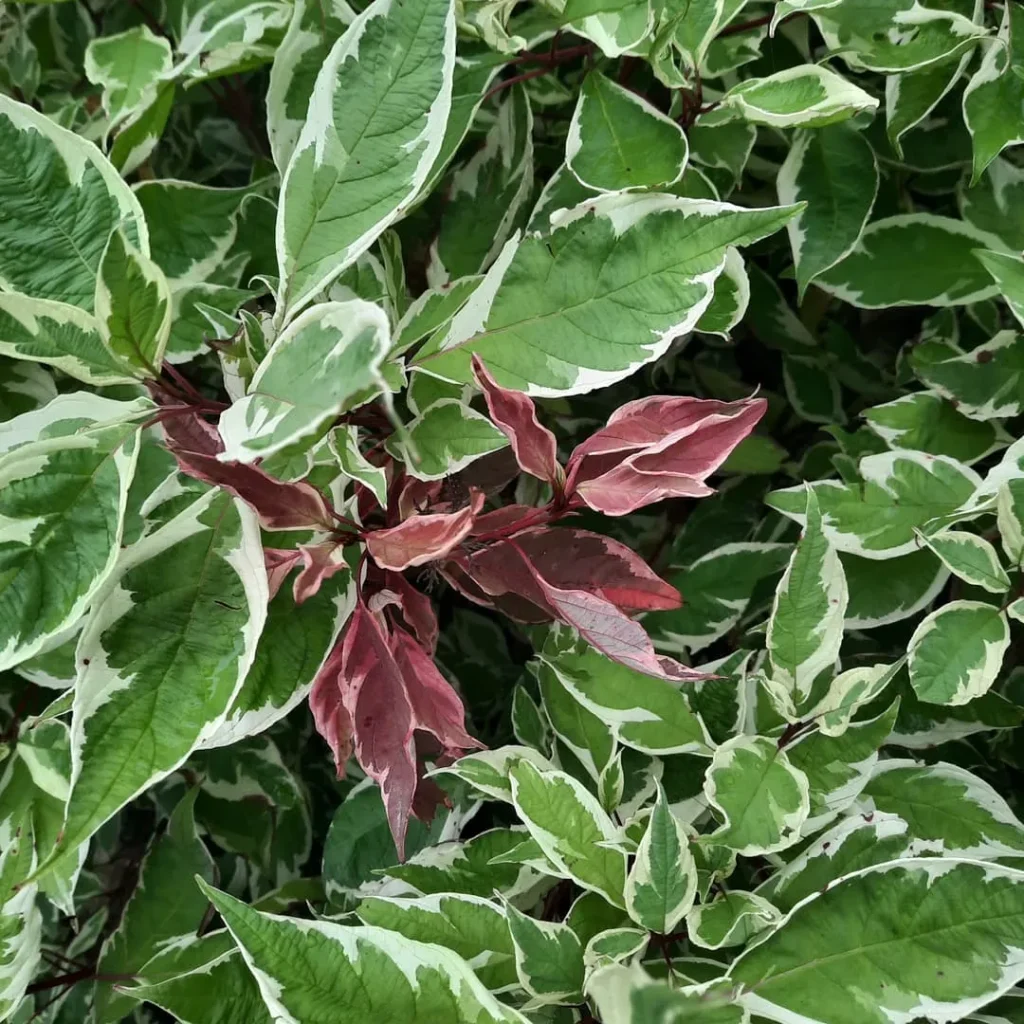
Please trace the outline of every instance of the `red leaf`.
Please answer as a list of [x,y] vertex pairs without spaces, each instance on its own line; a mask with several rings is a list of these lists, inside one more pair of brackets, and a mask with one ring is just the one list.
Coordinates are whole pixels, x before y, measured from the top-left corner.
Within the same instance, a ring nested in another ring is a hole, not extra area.
[[465,732],[464,709],[460,699],[429,656],[406,631],[396,628],[391,635],[390,646],[405,683],[407,696],[412,706],[416,727],[427,731],[435,736],[449,755],[468,749],[480,748],[481,744]]
[[264,558],[269,587],[269,599],[273,599],[291,571],[301,558],[301,552],[296,550],[264,548]]
[[619,516],[655,501],[678,496],[700,497],[711,492],[702,481],[719,467],[739,442],[750,433],[768,406],[764,399],[748,399],[732,403],[684,397],[676,398],[658,396],[629,403],[614,414],[607,425],[578,447],[570,457],[568,490],[596,510]]
[[489,372],[478,355],[472,355],[472,365],[475,378],[480,385],[492,420],[509,439],[519,465],[523,471],[549,483],[560,491],[564,481],[564,474],[557,460],[557,443],[553,434],[539,423],[534,403],[526,394],[500,386]]
[[626,515],[655,502],[674,497],[704,497],[714,493],[713,488],[688,476],[665,473],[644,473],[627,463],[615,467],[594,480],[584,482],[577,487],[575,492],[591,509],[613,516]]
[[350,715],[342,702],[339,675],[341,669],[343,644],[339,640],[317,675],[309,695],[309,701],[317,730],[328,743],[334,756],[338,778],[344,778],[347,763],[353,752],[353,727]]
[[[642,673],[663,678],[680,679],[677,669],[686,672],[685,668],[672,660],[657,655],[650,639],[641,625],[628,617],[608,600],[596,594],[577,589],[564,589],[549,584],[530,563],[524,552],[520,551],[520,556],[544,593],[545,598],[556,613],[559,620],[575,628],[586,641],[610,659]],[[704,678],[703,674],[695,673],[693,678]]]
[[351,718],[355,754],[363,770],[379,784],[389,823],[400,858],[404,858],[404,842],[418,776],[413,738],[414,718],[401,673],[377,619],[360,603],[346,627],[336,678],[342,705]]
[[366,535],[365,542],[371,556],[381,568],[399,571],[436,560],[448,554],[470,534],[476,514],[482,506],[485,497],[476,491],[469,505],[453,513],[414,515],[395,527],[374,531]]
[[344,555],[344,548],[336,542],[328,541],[317,545],[301,545],[298,550],[304,566],[295,580],[293,591],[295,603],[299,605],[315,595],[324,581],[338,572],[348,568]]
[[334,522],[324,496],[307,482],[287,483],[277,480],[255,466],[219,461],[216,456],[223,448],[216,430],[197,415],[170,417],[162,422],[167,446],[176,459],[183,472],[197,479],[224,488],[249,504],[258,514],[262,525],[269,530],[310,529],[333,530]]
[[387,577],[387,587],[397,594],[402,617],[419,642],[432,655],[436,647],[439,631],[438,621],[430,598],[411,585],[402,574],[388,572]]
[[[495,598],[513,592],[546,612],[549,619],[558,617],[535,578],[534,572],[556,588],[590,592],[627,611],[664,610],[680,607],[681,600],[677,590],[663,580],[633,551],[613,539],[586,531],[566,528],[538,528],[515,535],[515,541],[499,541],[459,561],[459,567],[486,594]],[[529,571],[523,563],[524,557],[534,571]]]

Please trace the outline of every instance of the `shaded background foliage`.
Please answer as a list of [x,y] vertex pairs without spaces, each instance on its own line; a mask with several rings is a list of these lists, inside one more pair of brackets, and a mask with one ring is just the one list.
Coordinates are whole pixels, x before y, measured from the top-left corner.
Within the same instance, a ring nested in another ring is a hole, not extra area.
[[[708,309],[677,297],[663,346],[639,352],[633,372],[596,365],[596,389],[522,357],[533,378],[494,362],[500,385],[530,392],[563,460],[626,404],[656,395],[767,401],[763,418],[715,471],[713,496],[653,503],[613,518],[580,505],[571,525],[624,543],[681,593],[685,604],[642,616],[658,652],[722,677],[679,687],[622,668],[558,626],[520,624],[459,594],[442,552],[404,574],[438,613],[436,665],[464,701],[468,731],[488,750],[451,765],[420,744],[444,791],[432,820],[411,817],[401,867],[384,802],[355,760],[341,780],[305,702],[208,750],[197,742],[102,813],[76,815],[67,713],[102,643],[75,645],[88,606],[0,675],[3,716],[1,1010],[11,1021],[259,1021],[285,1011],[257,989],[285,988],[284,1009],[300,1022],[333,1019],[356,963],[379,1000],[357,1010],[424,1020],[778,1021],[1022,1020],[1019,954],[1024,929],[1020,648],[1024,248],[1024,9],[1019,3],[822,1],[515,4],[469,0],[455,6],[458,60],[443,158],[427,160],[402,209],[316,282],[274,233],[317,75],[362,4],[74,0],[4,5],[0,14],[0,193],[12,200],[0,238],[0,447],[42,443],[54,403],[86,389],[120,403],[121,413],[85,411],[87,434],[134,461],[122,538],[127,549],[186,517],[225,463],[154,414],[183,403],[194,426],[218,422],[314,295],[381,325],[372,390],[328,396],[297,447],[276,438],[259,468],[283,483],[289,512],[318,501],[302,480],[328,492],[339,513],[367,522],[382,456],[443,480],[422,509],[453,514],[482,486],[493,505],[546,505],[559,483],[520,472],[467,367],[446,366],[455,387],[411,370],[433,357],[456,312],[520,230],[556,251],[573,226],[549,214],[592,202],[591,226],[653,193],[750,211],[804,203],[722,241]],[[38,114],[96,145],[131,186],[149,229],[149,250],[116,215],[70,217],[93,242],[97,295],[57,267],[68,246],[40,226],[68,197],[56,181],[43,207],[24,205],[24,180],[60,166],[26,156],[16,118]],[[287,583],[271,602],[264,678],[304,696],[355,601],[351,536],[330,551],[341,571],[298,608]],[[430,967],[456,995],[389,1005],[412,942],[436,942],[459,955]],[[321,1003],[282,951],[295,938],[289,916],[321,921],[327,942],[303,954],[339,986]],[[57,309],[56,355],[28,327],[17,293],[111,315],[87,346],[80,314]],[[294,553],[310,539],[310,517],[273,533],[265,480],[245,491],[263,521],[262,547]],[[343,132],[347,98],[321,76],[336,113],[308,119],[322,140]],[[203,606],[212,622],[227,621],[251,595],[227,573],[232,588]],[[425,293],[454,298],[445,318],[403,335]],[[217,515],[241,518],[214,541],[228,553],[256,518],[225,501]],[[258,432],[220,430],[232,460],[252,464]],[[423,413],[439,398],[459,405],[454,428],[425,429]],[[903,940],[894,978],[857,950]],[[636,252],[692,252],[658,237],[641,218]],[[619,310],[602,326],[639,350],[646,340]],[[157,592],[170,571],[156,553],[137,588]],[[656,738],[629,727],[616,700],[659,724]],[[318,187],[293,169],[293,210]],[[377,959],[330,930],[337,922],[373,945]],[[581,831],[552,837],[545,806]],[[838,982],[814,964],[832,952],[844,965]],[[851,1004],[833,984],[883,994]],[[567,321],[551,328],[555,344],[576,343]],[[821,952],[815,932],[852,944]],[[952,919],[957,941],[928,943]],[[470,341],[488,366],[501,349]],[[41,227],[34,244],[18,240],[24,223]],[[20,480],[7,458],[0,487]]]

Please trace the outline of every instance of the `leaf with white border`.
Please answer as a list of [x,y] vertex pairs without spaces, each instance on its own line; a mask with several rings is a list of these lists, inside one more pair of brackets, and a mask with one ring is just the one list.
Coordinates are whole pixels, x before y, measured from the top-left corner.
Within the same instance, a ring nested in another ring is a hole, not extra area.
[[331,50],[319,72],[310,101],[308,116],[284,174],[277,223],[279,273],[278,320],[290,319],[358,257],[406,209],[423,184],[441,147],[450,107],[455,56],[455,13],[453,0],[429,0],[413,5],[376,0],[355,19]]
[[368,389],[381,387],[380,369],[390,342],[390,325],[381,307],[355,299],[316,305],[292,321],[275,342],[254,376],[247,394],[221,415],[219,429],[226,448],[221,458],[249,463],[301,442],[312,444],[322,426],[345,409],[347,403],[367,394]]
[[560,1004],[575,1004],[581,1000],[584,977],[583,948],[575,932],[566,924],[533,919],[511,905],[506,903],[507,922],[515,950],[515,962],[520,984],[533,997],[532,1005]]
[[317,1024],[336,1020],[340,1006],[355,1019],[398,1019],[444,1021],[448,1024],[525,1024],[525,1017],[502,1004],[485,988],[462,958],[442,947],[414,941],[379,927],[349,927],[323,920],[310,921],[262,913],[203,883],[201,887],[226,922],[257,982],[268,1009],[279,1024]]
[[715,281],[722,271],[728,246],[749,244],[778,230],[796,211],[792,208],[749,209],[669,195],[606,195],[559,214],[552,232],[509,242],[462,310],[416,354],[413,364],[444,379],[460,382],[472,381],[471,356],[479,354],[500,384],[543,397],[582,393],[614,383],[664,353],[675,337],[693,328],[712,299]]
[[755,893],[736,890],[720,893],[710,903],[702,903],[692,909],[686,917],[687,934],[695,945],[706,949],[717,950],[726,947],[746,945],[750,940],[776,923],[782,915],[767,899]]
[[921,536],[922,540],[940,559],[952,573],[969,584],[980,587],[991,593],[1005,593],[1011,586],[1009,577],[1000,563],[998,555],[992,544],[980,536],[961,530],[949,529],[930,536]]
[[997,607],[977,601],[957,600],[944,605],[925,618],[916,629],[908,644],[910,681],[919,699],[928,703],[956,705],[965,704],[987,692],[998,676],[1005,653],[1010,644],[1010,633],[1006,615]]

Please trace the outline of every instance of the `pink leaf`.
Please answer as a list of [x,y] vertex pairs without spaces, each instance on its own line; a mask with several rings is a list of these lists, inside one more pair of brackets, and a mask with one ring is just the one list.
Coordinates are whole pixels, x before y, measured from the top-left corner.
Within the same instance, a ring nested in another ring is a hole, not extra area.
[[287,577],[301,558],[300,550],[275,549],[265,548],[264,553],[265,568],[267,572],[270,600],[274,598]]
[[298,550],[304,565],[296,579],[293,588],[294,599],[297,606],[315,595],[324,581],[338,572],[349,568],[344,556],[344,547],[332,540],[314,545],[301,545]]
[[353,752],[353,729],[351,717],[342,702],[339,675],[342,659],[342,642],[339,641],[317,675],[309,695],[309,702],[317,730],[329,745],[334,756],[338,778],[344,778],[347,763]]
[[387,586],[397,594],[402,617],[421,645],[432,655],[435,650],[439,633],[438,621],[430,598],[414,587],[399,573],[387,573]]
[[168,449],[175,457],[182,471],[195,478],[226,489],[252,506],[259,516],[262,525],[269,530],[309,529],[334,530],[335,523],[322,493],[306,482],[287,483],[277,480],[255,466],[219,461],[216,456],[223,447],[215,429],[196,415],[171,417],[162,422]]
[[627,611],[674,609],[682,604],[678,591],[655,574],[637,554],[613,539],[586,531],[566,528],[538,528],[517,534],[514,541],[498,541],[459,561],[459,567],[485,594],[495,599],[511,592],[546,612],[548,618],[558,618],[536,576],[557,588],[590,592]]
[[413,740],[414,718],[401,673],[378,622],[363,604],[359,604],[346,627],[336,678],[342,705],[350,716],[356,757],[364,771],[379,784],[389,823],[400,857],[404,857],[404,842],[417,781],[417,766]]
[[[678,663],[657,655],[649,637],[641,625],[628,617],[608,600],[596,594],[577,589],[562,589],[547,582],[530,564],[526,554],[520,551],[521,557],[536,580],[551,607],[556,611],[559,620],[575,628],[586,641],[610,659],[642,673],[663,678],[680,679],[675,672]],[[704,678],[699,672],[696,678]]]
[[557,458],[557,443],[553,434],[539,423],[534,403],[526,394],[499,386],[478,355],[472,355],[473,374],[482,389],[491,419],[509,439],[519,465],[523,471],[551,484],[559,491],[564,483],[564,475]]
[[470,736],[465,730],[463,705],[455,692],[429,656],[406,631],[395,628],[390,639],[391,649],[406,686],[406,692],[413,710],[416,727],[434,735],[449,754],[481,747],[480,743]]
[[674,497],[704,497],[713,493],[713,488],[688,476],[665,473],[642,473],[631,464],[626,463],[615,467],[593,480],[583,482],[576,489],[576,493],[591,509],[612,516],[626,515],[655,502]]
[[738,443],[751,432],[768,405],[763,399],[748,399],[732,403],[683,397],[675,398],[658,396],[630,403],[615,413],[607,425],[578,447],[570,457],[568,490],[596,510],[615,515],[623,515],[651,502],[677,496],[700,497],[711,492],[702,482],[721,465]]
[[485,497],[477,491],[468,506],[453,513],[414,515],[395,527],[374,531],[366,535],[365,542],[371,556],[381,568],[399,571],[436,560],[448,554],[470,534],[476,514],[482,506]]

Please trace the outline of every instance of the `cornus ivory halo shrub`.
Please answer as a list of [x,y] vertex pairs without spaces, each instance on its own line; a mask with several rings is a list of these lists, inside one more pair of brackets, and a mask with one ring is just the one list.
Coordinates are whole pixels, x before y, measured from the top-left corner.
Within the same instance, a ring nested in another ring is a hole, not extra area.
[[58,0],[0,6],[0,1020],[26,1024],[340,1024],[367,1019],[435,1024],[1021,1024],[1024,1020],[1023,627],[1024,617],[1024,3],[1007,0],[167,0]]

